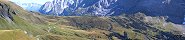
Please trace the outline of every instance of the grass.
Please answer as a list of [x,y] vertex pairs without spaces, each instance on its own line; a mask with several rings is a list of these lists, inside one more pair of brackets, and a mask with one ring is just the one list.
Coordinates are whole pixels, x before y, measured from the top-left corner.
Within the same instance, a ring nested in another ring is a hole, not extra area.
[[[16,15],[11,15],[15,18],[12,18],[15,20],[11,22],[13,23],[9,23],[6,19],[2,18],[0,18],[0,30],[12,30],[19,29],[27,32],[28,34],[27,35],[35,37],[35,39],[46,40],[56,40],[54,39],[59,40],[63,39],[70,40],[68,39],[72,40],[74,39],[83,40],[89,40],[90,37],[87,36],[92,35],[87,33],[89,32],[81,30],[77,30],[66,28],[64,27],[66,26],[60,27],[59,27],[52,23],[50,25],[44,24],[36,24],[30,23],[26,20],[22,19],[21,17]],[[9,40],[8,38],[7,40]]]
[[[51,17],[40,15],[32,14],[24,10],[20,7],[10,2],[5,2],[1,0],[0,1],[0,3],[4,3],[8,5],[10,7],[10,11],[9,12],[13,17],[13,21],[11,22],[2,17],[0,17],[0,40],[10,40],[14,39],[23,40],[30,40],[34,39],[45,40],[90,40],[94,39],[101,40],[108,40],[108,36],[107,35],[111,34],[111,32],[107,30],[109,30],[110,25],[112,25],[112,30],[120,34],[124,34],[122,33],[127,32],[128,36],[128,38],[133,39],[137,39],[144,40],[145,37],[151,37],[151,38],[156,35],[157,35],[158,32],[154,32],[153,27],[154,28],[164,31],[168,32],[172,30],[173,29],[173,25],[170,23],[167,24],[167,27],[162,27],[164,23],[162,22],[158,23],[154,25],[148,25],[145,27],[143,27],[148,29],[144,30],[140,30],[138,31],[142,31],[140,32],[142,33],[133,31],[133,30],[139,30],[136,28],[137,27],[132,27],[130,26],[134,24],[129,24],[128,20],[129,21],[133,22],[134,21],[138,22],[136,21],[142,22],[139,18],[135,18],[122,16],[109,18],[110,17],[90,17],[86,16],[78,17],[80,16],[56,17]],[[121,19],[117,22],[115,21],[113,22],[112,18]],[[16,15],[12,14],[12,12],[18,13]],[[117,39],[117,37],[113,36],[113,39]],[[25,33],[23,31],[27,32],[27,34],[23,34]],[[150,28],[147,26],[151,26],[152,28],[151,28]],[[146,25],[144,24],[138,24],[141,25]],[[25,37],[21,38],[19,38],[23,36]],[[130,28],[125,28],[125,27],[129,27]],[[17,36],[17,35],[21,35],[22,36]],[[125,25],[127,26],[122,26]],[[132,21],[130,20],[134,20]],[[18,29],[20,30],[17,30]],[[9,31],[6,31],[7,30]],[[147,34],[144,34],[145,33]]]
[[23,32],[25,31],[20,30],[16,29],[18,30],[0,30],[0,40],[36,40],[32,37],[29,37],[28,35]]
[[[83,32],[80,32],[78,31],[65,28],[66,29],[61,29],[53,24],[47,25],[48,24],[43,25],[45,24],[35,24],[29,23],[26,21],[23,20],[25,19],[22,19],[19,17],[15,15],[14,14],[14,19],[13,23],[9,23],[9,22],[5,20],[7,19],[0,18],[0,30],[13,30],[18,29],[28,32],[28,34],[27,35],[35,37],[41,40],[44,39],[42,40],[48,39],[46,40],[59,39],[63,38],[66,39],[80,39],[78,40],[83,39],[88,39],[87,35],[88,37],[88,35]],[[7,40],[9,40],[8,38]],[[40,37],[37,37],[38,36]],[[55,38],[56,37],[58,38]]]
[[[44,23],[45,21],[42,20],[44,20],[44,17],[37,15],[33,15],[30,13],[24,10],[20,7],[16,5],[11,2],[7,2],[6,0],[6,2],[1,0],[0,3],[6,4],[10,9],[9,14],[11,14],[12,18],[13,16],[13,21],[11,22],[7,21],[4,17],[0,17],[0,30],[14,30],[19,29],[27,32],[28,33],[24,35],[27,35],[33,37],[36,39],[45,40],[53,40],[57,39],[55,40],[67,39],[65,40],[70,39],[76,39],[83,40],[81,39],[85,40],[83,39],[89,39],[88,34],[83,33],[85,32],[80,32],[75,30],[67,29],[60,29],[59,27],[52,23],[40,24],[38,23],[37,25],[37,22],[43,21],[43,22],[40,23]],[[5,34],[7,33],[7,35],[3,35],[1,36],[3,40],[11,40],[11,38],[15,38],[17,37],[11,37],[10,39],[10,36],[13,36],[11,34],[15,34],[16,33],[11,33],[13,31],[10,31],[11,35],[10,33],[9,35],[6,31]],[[7,36],[7,38],[3,39],[3,36]],[[14,11],[16,14],[17,15],[12,14]],[[19,34],[22,35],[24,34]],[[24,37],[26,38],[26,36]],[[24,39],[26,40],[28,39]],[[38,21],[39,20],[41,21]]]

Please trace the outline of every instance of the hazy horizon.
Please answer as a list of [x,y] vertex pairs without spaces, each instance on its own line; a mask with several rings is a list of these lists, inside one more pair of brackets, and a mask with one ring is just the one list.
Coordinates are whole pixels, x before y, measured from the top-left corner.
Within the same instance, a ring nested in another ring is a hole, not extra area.
[[46,2],[50,1],[54,1],[52,0],[9,0],[13,2],[26,3],[31,3],[44,4]]

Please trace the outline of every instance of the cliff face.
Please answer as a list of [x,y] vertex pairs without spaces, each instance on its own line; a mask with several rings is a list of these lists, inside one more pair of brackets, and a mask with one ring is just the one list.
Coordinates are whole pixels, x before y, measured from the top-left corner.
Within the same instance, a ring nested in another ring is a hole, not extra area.
[[3,17],[9,21],[10,23],[13,19],[10,13],[9,12],[10,8],[6,5],[2,3],[0,4],[1,6],[0,7],[0,11],[1,15],[0,13],[1,17]]

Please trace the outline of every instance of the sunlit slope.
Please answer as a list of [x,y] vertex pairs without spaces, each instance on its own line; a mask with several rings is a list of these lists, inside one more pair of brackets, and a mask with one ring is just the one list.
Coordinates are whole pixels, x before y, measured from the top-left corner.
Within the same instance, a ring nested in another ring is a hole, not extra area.
[[28,36],[24,31],[18,30],[0,30],[0,40],[36,40],[33,38]]
[[0,11],[1,10],[0,25],[1,26],[0,29],[5,30],[19,29],[30,32],[31,33],[36,32],[38,32],[34,34],[38,34],[44,33],[45,32],[41,29],[38,29],[40,28],[36,26],[38,25],[33,25],[28,21],[24,20],[26,19],[24,16],[28,15],[28,12],[24,10],[20,7],[10,2],[6,1],[0,1],[1,5],[0,7],[1,7]]
[[[33,37],[33,39],[46,40],[76,40],[74,39],[81,40],[88,40],[88,34],[87,34],[83,32],[79,32],[74,30],[68,29],[60,29],[60,27],[58,27],[55,25],[51,23],[52,24],[48,23],[47,24],[47,19],[40,15],[35,12],[29,12],[24,10],[20,7],[11,2],[7,1],[0,0],[0,30],[12,30],[19,29],[23,31],[27,32],[28,37],[31,37],[29,38]],[[6,38],[2,38],[2,40],[11,40],[11,38],[16,38],[14,37],[10,37],[15,35],[11,35],[14,34],[18,35],[19,34],[13,33],[12,32],[14,31],[8,31],[10,32],[6,32],[2,33],[7,35],[4,35],[0,36],[3,37],[8,37]],[[80,35],[84,37],[80,37],[76,35]],[[19,35],[24,35],[25,34],[21,34]],[[27,40],[28,39],[23,39],[23,40]],[[26,36],[24,37],[26,38]],[[21,37],[20,39],[22,39]],[[9,34],[10,33],[12,34]]]

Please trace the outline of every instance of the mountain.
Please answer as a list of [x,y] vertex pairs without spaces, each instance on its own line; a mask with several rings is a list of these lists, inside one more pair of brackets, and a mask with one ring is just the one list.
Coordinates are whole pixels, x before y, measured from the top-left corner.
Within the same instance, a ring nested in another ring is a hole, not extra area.
[[43,4],[31,3],[25,3],[17,2],[13,2],[20,6],[26,10],[31,11],[39,12],[39,10],[42,5]]
[[18,3],[16,4],[22,7],[26,10],[31,11],[39,12],[39,10],[42,5],[42,4],[30,3]]
[[62,16],[75,16],[73,15],[78,16],[82,15],[97,16],[116,16],[124,13],[128,14],[132,14],[135,13],[140,12],[144,13],[149,16],[167,16],[170,18],[166,21],[174,22],[172,23],[182,24],[183,20],[183,16],[185,12],[184,8],[185,2],[184,0],[54,0],[51,2],[47,2],[40,8],[40,12],[44,14],[51,14],[57,16],[55,15]]
[[[64,15],[65,16],[70,15],[68,16],[73,15],[98,15],[102,16],[105,15],[103,16],[109,15],[113,15],[111,14],[115,12],[116,11],[110,11],[113,10],[118,10],[116,12],[118,12],[122,10],[123,9],[117,8],[116,7],[120,6],[116,4],[117,0],[55,0],[51,2],[46,2],[41,8],[40,12],[42,13],[49,14],[47,13],[53,14],[54,12],[54,15]],[[48,6],[49,5],[51,6]],[[88,13],[90,14],[87,14]]]
[[41,12],[45,14],[49,14],[58,15],[62,13],[63,13],[64,9],[68,7],[70,7],[68,6],[74,3],[72,0],[55,0],[51,2],[50,1],[45,3],[41,8],[40,11]]
[[12,2],[5,0],[0,0],[0,40],[30,40],[34,39],[39,40],[181,40],[185,39],[185,29],[182,25],[176,24],[170,22],[164,21],[168,19],[168,17],[162,16],[158,16],[154,17],[145,15],[144,13],[140,12],[133,14],[127,15],[129,14],[124,14],[117,16],[75,16],[58,16],[44,15],[37,12],[29,11],[24,10],[24,9]]

